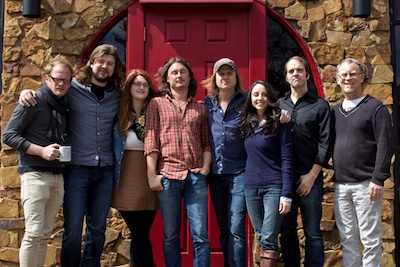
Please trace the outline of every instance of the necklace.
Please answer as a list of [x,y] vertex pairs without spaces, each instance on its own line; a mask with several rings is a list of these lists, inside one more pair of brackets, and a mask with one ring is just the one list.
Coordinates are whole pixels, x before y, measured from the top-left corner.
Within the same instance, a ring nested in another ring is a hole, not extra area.
[[178,108],[179,112],[181,112],[184,110],[182,108],[186,106],[188,102],[188,100],[186,100],[183,104],[179,105],[177,103],[174,99],[173,101],[174,105]]

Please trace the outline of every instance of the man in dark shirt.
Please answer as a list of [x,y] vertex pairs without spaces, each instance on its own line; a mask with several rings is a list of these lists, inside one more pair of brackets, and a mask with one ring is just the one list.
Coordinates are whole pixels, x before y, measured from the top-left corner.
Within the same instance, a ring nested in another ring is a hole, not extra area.
[[324,263],[324,245],[320,228],[320,223],[322,212],[323,178],[321,170],[326,158],[329,145],[330,117],[330,111],[329,104],[323,99],[317,96],[315,93],[308,90],[307,82],[310,76],[310,69],[307,61],[300,57],[295,56],[289,59],[285,65],[285,77],[290,86],[290,91],[280,99],[280,105],[281,109],[288,110],[291,115],[293,124],[293,139],[294,169],[295,175],[293,201],[291,211],[285,215],[284,221],[282,225],[281,240],[281,245],[285,266],[296,267],[300,266],[300,256],[299,243],[297,233],[297,223],[298,207],[301,211],[304,230],[306,238],[305,245],[305,266],[310,267],[318,266],[322,267]]
[[[363,94],[362,86],[365,76],[362,64],[355,59],[346,58],[337,67],[337,82],[346,98],[333,108],[332,115],[335,136],[334,141],[333,159],[335,174],[335,195],[334,199],[335,209],[335,218],[341,239],[344,267],[357,266],[371,267],[382,266],[382,223],[381,218],[384,181],[390,176],[391,159],[393,154],[392,126],[388,110],[382,102],[372,96]],[[363,246],[363,253],[361,249],[361,242]]]
[[64,192],[63,164],[57,159],[60,155],[60,147],[66,140],[65,130],[66,124],[67,102],[65,96],[69,89],[71,82],[73,70],[71,65],[64,56],[58,55],[45,67],[44,83],[37,94],[37,106],[28,108],[18,105],[12,115],[3,134],[3,142],[20,152],[19,171],[21,178],[21,201],[23,205],[25,218],[25,232],[21,243],[19,259],[20,267],[44,266],[47,247],[47,241],[52,233],[54,220],[59,210],[63,200]]

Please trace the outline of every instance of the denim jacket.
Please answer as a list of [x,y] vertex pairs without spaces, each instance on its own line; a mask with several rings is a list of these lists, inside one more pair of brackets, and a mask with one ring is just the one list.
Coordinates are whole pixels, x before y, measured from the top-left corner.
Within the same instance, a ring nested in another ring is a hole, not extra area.
[[119,184],[120,174],[121,164],[124,153],[124,147],[126,140],[127,137],[121,133],[118,129],[118,122],[115,122],[114,126],[113,127],[113,141],[114,161],[114,188],[118,189]]

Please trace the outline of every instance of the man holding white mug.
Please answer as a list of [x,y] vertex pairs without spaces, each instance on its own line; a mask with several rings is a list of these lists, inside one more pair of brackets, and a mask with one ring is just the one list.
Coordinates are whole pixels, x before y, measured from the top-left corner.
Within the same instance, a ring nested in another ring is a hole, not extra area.
[[2,136],[3,142],[20,152],[20,158],[18,171],[21,177],[21,201],[23,205],[25,217],[25,232],[20,249],[20,267],[44,266],[48,238],[52,235],[54,219],[63,201],[64,191],[63,164],[60,159],[68,162],[68,158],[61,154],[61,145],[67,142],[65,133],[66,125],[67,102],[65,96],[69,89],[71,83],[73,70],[72,66],[64,56],[58,55],[48,63],[44,70],[44,83],[36,95],[37,104],[33,107],[27,108],[19,104],[14,111]]

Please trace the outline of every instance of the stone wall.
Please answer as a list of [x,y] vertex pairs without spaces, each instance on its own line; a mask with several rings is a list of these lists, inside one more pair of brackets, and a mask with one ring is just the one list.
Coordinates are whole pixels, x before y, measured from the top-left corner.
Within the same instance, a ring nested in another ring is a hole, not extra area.
[[[335,83],[335,67],[344,57],[353,57],[365,64],[367,71],[367,81],[364,85],[365,92],[377,97],[391,108],[392,102],[391,83],[394,79],[391,61],[388,0],[372,0],[371,17],[364,19],[351,17],[352,9],[352,0],[310,0],[306,1],[284,0],[267,0],[267,4],[271,6],[289,21],[308,44],[311,52],[320,68],[326,99],[333,105],[342,99],[339,87]],[[1,129],[3,130],[15,106],[17,96],[21,90],[26,88],[39,89],[41,82],[41,74],[40,69],[48,59],[59,53],[66,55],[73,63],[77,63],[85,47],[103,23],[117,12],[126,6],[129,0],[41,0],[41,17],[37,19],[27,19],[22,16],[22,0],[5,0],[5,16],[2,83],[3,92],[0,97],[1,111]],[[0,266],[18,266],[18,250],[24,230],[23,210],[20,205],[19,176],[17,172],[18,154],[3,144],[1,153],[0,184]],[[325,178],[322,228],[324,232],[325,250],[325,266],[342,266],[340,244],[333,213],[333,200],[332,171],[324,170]],[[113,266],[126,264],[129,253],[129,231],[115,210],[110,210],[102,266]],[[394,266],[394,238],[393,215],[394,184],[392,178],[385,183],[385,189],[382,218],[383,224],[383,266]],[[46,266],[59,266],[59,257],[63,227],[62,211],[60,211],[55,223],[54,233],[49,243]],[[300,226],[299,234],[304,248],[304,235]]]

